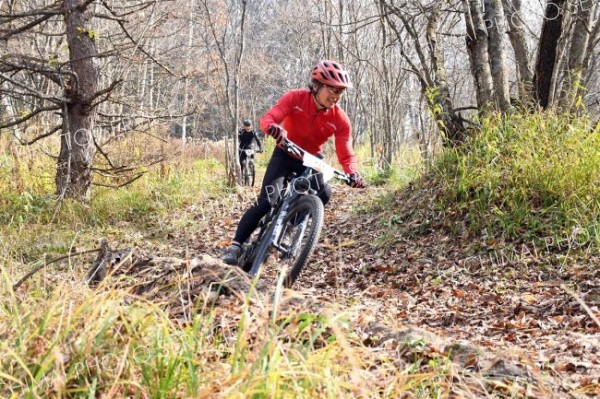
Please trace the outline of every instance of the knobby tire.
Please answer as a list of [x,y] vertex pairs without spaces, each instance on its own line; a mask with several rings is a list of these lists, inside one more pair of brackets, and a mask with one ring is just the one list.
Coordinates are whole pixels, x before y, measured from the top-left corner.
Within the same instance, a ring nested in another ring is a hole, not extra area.
[[241,167],[242,181],[242,185],[244,186],[248,186],[248,161],[246,160],[245,159],[242,163]]
[[251,161],[248,163],[249,173],[249,178],[250,186],[253,187],[255,182],[255,165],[253,161]]
[[274,224],[271,224],[262,236],[261,240],[255,253],[252,265],[249,271],[250,276],[254,278],[258,272],[261,266],[266,260],[272,247],[273,242],[271,238],[272,232],[273,232]]
[[[290,247],[297,245],[302,245],[296,250],[297,255],[291,259],[281,259],[282,261],[289,262],[289,269],[284,279],[284,285],[289,288],[296,280],[312,254],[318,242],[323,224],[324,218],[324,212],[323,205],[320,199],[314,195],[306,195],[298,198],[291,206],[283,222],[283,228],[280,237],[276,237],[279,241],[283,237],[288,229],[294,230],[294,224],[298,224],[299,218],[308,217],[308,226],[300,237],[296,232],[293,242],[290,243]],[[258,247],[250,273],[253,277],[257,274],[261,266],[266,260],[273,247],[273,243],[270,237],[272,230],[268,231],[263,237],[263,240]]]

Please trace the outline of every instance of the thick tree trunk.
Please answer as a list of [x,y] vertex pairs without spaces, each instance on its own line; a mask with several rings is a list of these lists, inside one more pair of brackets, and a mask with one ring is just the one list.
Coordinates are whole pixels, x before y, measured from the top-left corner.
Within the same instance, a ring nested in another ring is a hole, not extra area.
[[487,29],[489,34],[488,49],[492,78],[493,78],[495,98],[498,106],[502,112],[506,112],[510,105],[510,92],[507,67],[505,46],[504,45],[504,34],[507,28],[504,12],[501,0],[484,0],[485,10],[485,19],[490,22]]
[[534,79],[533,77],[534,100],[544,109],[548,108],[551,104],[551,94],[553,87],[553,78],[558,58],[558,43],[563,31],[564,10],[568,3],[567,0],[547,0],[547,4],[539,44],[539,48],[536,62]]
[[503,0],[503,5],[504,11],[509,28],[508,33],[509,37],[514,53],[518,76],[518,97],[521,103],[528,103],[531,97],[533,74],[531,68],[523,21],[521,18],[521,0]]
[[596,3],[587,2],[584,0],[576,5],[576,9],[575,13],[576,19],[571,40],[568,61],[568,67],[561,97],[561,102],[564,107],[568,109],[573,108],[584,91],[583,71],[585,67],[584,62],[589,41],[593,18],[595,14]]
[[86,26],[91,16],[79,0],[63,0],[63,6],[72,77],[66,84],[65,93],[68,101],[63,110],[63,133],[61,137],[61,147],[58,161],[56,178],[57,194],[61,197],[71,197],[80,200],[85,200],[89,199],[92,178],[91,170],[94,154],[94,145],[92,136],[95,118],[95,111],[91,104],[98,85],[98,73],[94,66],[94,58],[97,53],[94,38],[94,33]]
[[484,111],[493,105],[493,81],[490,67],[488,49],[488,35],[479,0],[463,0],[463,4],[465,11],[465,18],[467,33],[466,42],[471,68],[471,72],[475,80],[478,108]]

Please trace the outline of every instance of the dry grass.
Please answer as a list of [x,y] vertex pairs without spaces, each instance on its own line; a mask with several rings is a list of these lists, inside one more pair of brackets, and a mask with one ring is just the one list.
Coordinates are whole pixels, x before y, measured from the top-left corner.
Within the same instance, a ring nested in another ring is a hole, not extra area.
[[[366,347],[338,308],[327,309],[309,300],[302,306],[282,305],[275,318],[271,312],[273,306],[268,296],[246,300],[241,296],[222,297],[217,303],[198,300],[184,324],[158,303],[132,294],[128,290],[105,286],[92,291],[85,283],[86,272],[95,255],[75,256],[42,269],[15,292],[11,287],[25,272],[56,256],[97,246],[98,236],[119,237],[144,245],[137,237],[163,228],[160,221],[188,206],[218,198],[226,189],[222,181],[222,145],[207,143],[190,146],[183,151],[177,141],[152,140],[145,136],[113,142],[106,152],[114,163],[142,165],[162,156],[167,161],[143,170],[145,175],[127,188],[117,191],[96,187],[90,207],[64,202],[59,208],[52,198],[52,161],[28,148],[15,153],[13,144],[2,141],[2,198],[0,205],[6,212],[4,227],[0,228],[0,258],[2,277],[0,316],[0,397],[158,397],[272,397],[293,398],[400,397],[402,392],[419,389],[428,397],[439,390],[435,385],[445,374],[444,367],[435,367],[423,374],[419,365],[391,359],[386,351]],[[220,207],[203,210],[204,224],[214,222]],[[185,226],[195,222],[181,220],[177,221]]]
[[[97,246],[98,236],[114,237],[143,249],[165,250],[170,229],[199,230],[198,224],[215,225],[222,217],[225,188],[223,181],[222,152],[220,144],[199,144],[182,151],[178,141],[155,141],[145,136],[115,142],[108,153],[116,161],[141,165],[163,156],[167,161],[144,169],[145,175],[127,188],[117,191],[96,187],[91,205],[64,203],[58,208],[52,199],[52,162],[36,153],[13,155],[7,142],[0,143],[0,190],[0,204],[5,222],[0,229],[0,293],[0,397],[63,398],[95,397],[110,398],[341,398],[547,397],[547,392],[538,388],[539,381],[520,376],[513,379],[485,379],[478,371],[451,360],[454,347],[416,330],[400,332],[390,327],[380,329],[366,315],[364,304],[346,308],[287,290],[277,302],[271,294],[222,296],[200,295],[188,304],[187,319],[175,318],[164,302],[142,295],[134,295],[126,288],[131,275],[114,276],[112,282],[91,290],[84,281],[94,255],[72,257],[43,269],[15,292],[11,285],[28,270],[51,257]],[[159,285],[166,297],[186,290],[180,283]],[[378,314],[376,319],[398,322],[395,309]],[[219,204],[202,210],[202,218],[187,209],[207,203]]]

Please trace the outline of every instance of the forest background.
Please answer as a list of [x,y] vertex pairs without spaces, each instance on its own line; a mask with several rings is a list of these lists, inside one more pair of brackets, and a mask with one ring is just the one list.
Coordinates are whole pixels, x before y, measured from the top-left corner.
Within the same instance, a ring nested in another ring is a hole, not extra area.
[[[84,396],[199,397],[247,395],[286,397],[436,397],[453,394],[469,397],[592,397],[600,394],[600,363],[597,352],[600,301],[597,248],[600,241],[599,139],[600,95],[600,6],[598,0],[338,0],[297,2],[284,0],[0,0],[0,257],[3,295],[0,330],[0,395],[11,397]],[[286,304],[300,294],[306,301],[301,309],[213,296],[198,284],[191,301],[167,309],[158,305],[183,295],[167,282],[168,271],[188,267],[194,254],[216,255],[228,242],[238,216],[257,190],[239,188],[236,132],[243,119],[258,120],[286,90],[307,86],[311,67],[321,59],[337,59],[350,71],[354,84],[340,103],[352,120],[355,148],[370,188],[360,193],[341,187],[313,268]],[[108,284],[95,291],[86,285],[86,274],[101,237],[108,237],[112,245],[137,249],[112,254],[160,255],[139,279],[163,293],[142,299]],[[435,336],[402,324],[411,323],[459,341],[443,345]]]

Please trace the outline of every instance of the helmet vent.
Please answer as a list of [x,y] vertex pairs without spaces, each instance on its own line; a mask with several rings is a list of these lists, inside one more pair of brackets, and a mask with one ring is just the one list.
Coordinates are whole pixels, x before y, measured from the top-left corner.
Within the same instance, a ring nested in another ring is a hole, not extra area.
[[322,84],[340,88],[348,88],[353,86],[349,75],[342,65],[336,62],[326,60],[328,61],[322,61],[313,68],[311,75],[313,80],[320,82]]

